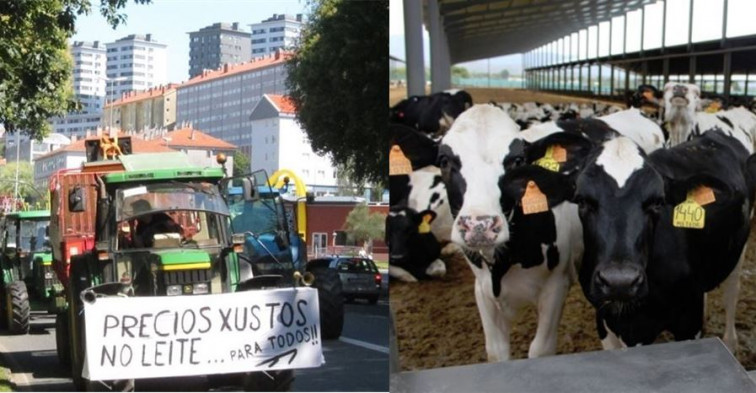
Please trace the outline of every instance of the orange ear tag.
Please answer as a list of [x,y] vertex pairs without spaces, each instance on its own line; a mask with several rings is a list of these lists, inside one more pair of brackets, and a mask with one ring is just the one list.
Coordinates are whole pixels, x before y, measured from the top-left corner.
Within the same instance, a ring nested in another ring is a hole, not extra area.
[[398,145],[393,145],[390,152],[389,157],[389,165],[390,163],[389,174],[390,176],[397,175],[406,175],[412,173],[412,168],[410,160],[404,155],[401,149]]
[[714,191],[709,187],[701,185],[696,188],[691,192],[693,200],[697,203],[702,206],[716,201]]
[[547,198],[538,187],[535,182],[531,180],[532,181],[528,181],[527,187],[521,201],[524,216],[526,215],[544,212],[549,210]]
[[562,163],[567,161],[567,150],[563,147],[560,145],[553,145],[552,148],[552,155],[553,159],[557,162]]

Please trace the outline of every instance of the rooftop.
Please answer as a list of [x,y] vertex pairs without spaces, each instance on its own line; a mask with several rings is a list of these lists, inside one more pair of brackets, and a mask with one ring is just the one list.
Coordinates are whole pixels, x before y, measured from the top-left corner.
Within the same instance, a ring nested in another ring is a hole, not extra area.
[[166,133],[160,139],[156,139],[161,145],[171,147],[201,147],[215,149],[225,149],[234,150],[238,147],[236,146],[202,132],[194,129],[190,126]]
[[289,96],[285,96],[274,94],[265,94],[264,97],[268,99],[280,113],[292,114],[296,114],[296,108],[293,102]]
[[216,70],[206,70],[201,74],[181,84],[177,88],[179,89],[193,85],[208,82],[216,79],[270,66],[282,64],[290,58],[292,54],[288,52],[277,51],[277,53],[255,59],[248,62],[233,65],[225,64],[220,68]]
[[[131,135],[132,149],[132,154],[147,153],[174,152],[175,150],[164,145],[158,140],[145,140],[138,136]],[[68,152],[82,153],[83,155],[86,151],[85,146],[85,141],[88,140],[98,139],[100,137],[92,137],[88,138],[82,138],[63,147],[50,152],[36,158],[35,161],[45,158]],[[119,134],[119,137],[130,136],[125,134]]]
[[162,86],[153,87],[149,89],[141,91],[129,91],[124,93],[122,97],[105,106],[105,108],[109,108],[111,106],[116,106],[161,96],[168,92],[176,89],[179,85],[171,82],[170,84]]

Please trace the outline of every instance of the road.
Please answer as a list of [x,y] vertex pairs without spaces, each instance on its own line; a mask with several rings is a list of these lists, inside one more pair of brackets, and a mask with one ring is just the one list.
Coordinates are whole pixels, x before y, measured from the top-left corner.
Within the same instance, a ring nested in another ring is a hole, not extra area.
[[[320,368],[296,370],[292,391],[388,391],[388,301],[383,297],[376,306],[359,301],[345,305],[345,324],[341,339],[323,341],[323,351],[326,363]],[[69,377],[69,372],[59,365],[55,347],[55,336],[54,317],[43,314],[33,313],[30,334],[25,336],[0,336],[0,363],[11,371],[13,388],[18,391],[74,391],[73,386]],[[169,383],[165,380],[137,380],[137,389],[145,391],[198,391],[207,390],[204,378],[171,378]]]

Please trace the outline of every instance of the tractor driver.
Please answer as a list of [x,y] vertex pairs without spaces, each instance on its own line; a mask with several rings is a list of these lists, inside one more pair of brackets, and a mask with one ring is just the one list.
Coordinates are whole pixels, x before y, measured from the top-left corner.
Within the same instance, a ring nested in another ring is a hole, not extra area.
[[[146,214],[136,218],[137,224],[133,240],[134,246],[138,248],[148,248],[154,246],[154,234],[171,233],[182,234],[182,227],[178,224],[169,216],[163,212],[154,212],[156,213]],[[146,212],[152,210],[150,203],[146,200],[140,199],[131,204],[134,214],[138,214],[142,212]]]

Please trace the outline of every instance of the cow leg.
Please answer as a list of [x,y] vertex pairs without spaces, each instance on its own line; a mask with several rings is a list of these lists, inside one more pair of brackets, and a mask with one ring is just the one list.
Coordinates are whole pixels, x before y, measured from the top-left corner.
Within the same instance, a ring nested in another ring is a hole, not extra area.
[[723,340],[732,353],[737,352],[737,333],[735,327],[735,316],[736,308],[740,286],[739,283],[740,270],[745,256],[746,247],[744,246],[741,256],[736,266],[727,278],[723,283],[723,300],[726,314],[725,329]]
[[443,261],[437,259],[431,263],[428,267],[425,272],[428,276],[433,277],[443,277],[446,273],[446,267]]
[[538,322],[536,334],[530,346],[528,355],[529,359],[542,356],[555,354],[557,348],[558,326],[561,319],[564,303],[570,284],[570,278],[567,272],[563,274],[553,274],[547,281],[539,295],[538,302]]
[[417,282],[417,279],[411,274],[404,269],[399,267],[389,265],[389,276],[397,279],[404,282]]
[[488,362],[495,362],[509,360],[510,356],[510,328],[513,311],[505,306],[501,306],[497,299],[492,296],[491,287],[483,285],[485,280],[490,281],[490,276],[486,279],[484,274],[483,277],[476,277],[475,288],[475,296],[484,332],[487,356]]

